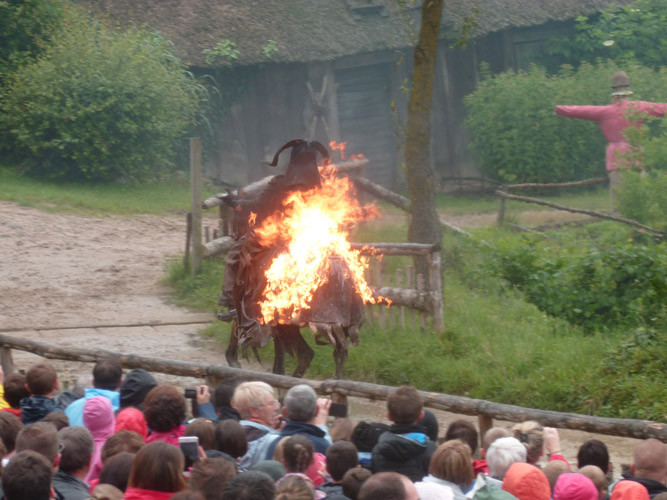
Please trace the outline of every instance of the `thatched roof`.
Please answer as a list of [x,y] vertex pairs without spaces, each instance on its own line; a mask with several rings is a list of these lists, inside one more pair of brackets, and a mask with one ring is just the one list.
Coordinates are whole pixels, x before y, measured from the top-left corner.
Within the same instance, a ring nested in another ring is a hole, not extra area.
[[[262,62],[299,62],[331,60],[347,55],[408,47],[413,44],[418,32],[419,5],[410,0],[274,0],[77,0],[91,6],[98,12],[104,12],[122,25],[130,23],[147,24],[155,28],[174,43],[178,54],[190,65],[205,66],[203,50],[213,48],[222,40],[231,40],[240,53],[236,64],[254,64]],[[465,18],[478,8],[476,36],[513,27],[537,25],[550,21],[565,20],[592,13],[608,7],[613,3],[626,4],[629,0],[513,0],[446,0],[443,18],[444,33],[453,36]],[[270,58],[265,54],[269,41],[274,41],[278,50]]]

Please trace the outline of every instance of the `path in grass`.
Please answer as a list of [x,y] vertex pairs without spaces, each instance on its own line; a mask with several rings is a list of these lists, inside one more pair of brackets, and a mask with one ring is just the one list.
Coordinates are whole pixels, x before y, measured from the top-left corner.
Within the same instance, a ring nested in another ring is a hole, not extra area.
[[[167,258],[182,252],[184,241],[183,219],[178,217],[140,216],[125,217],[113,216],[101,218],[45,212],[7,202],[0,202],[0,325],[5,328],[34,327],[64,327],[99,324],[121,324],[157,321],[166,322],[193,321],[190,325],[154,327],[31,331],[10,334],[66,346],[109,349],[115,351],[213,363],[223,363],[222,346],[200,336],[196,331],[202,326],[194,322],[211,319],[211,315],[193,312],[170,305],[165,300],[167,291],[157,283],[163,276],[163,264]],[[352,399],[352,417],[383,420],[385,413],[384,403]],[[90,372],[90,364],[53,361],[64,383],[72,383],[79,374]],[[616,464],[629,461],[634,440],[600,437],[611,446]],[[569,459],[575,458],[577,446],[592,434],[563,431],[564,448]],[[14,358],[18,368],[25,369],[38,360],[36,356],[15,351]],[[199,382],[194,380],[158,375],[158,379],[184,386]],[[436,412],[442,428],[460,416],[443,412]],[[265,369],[242,361],[246,368]],[[457,218],[457,222],[465,227],[466,219]]]

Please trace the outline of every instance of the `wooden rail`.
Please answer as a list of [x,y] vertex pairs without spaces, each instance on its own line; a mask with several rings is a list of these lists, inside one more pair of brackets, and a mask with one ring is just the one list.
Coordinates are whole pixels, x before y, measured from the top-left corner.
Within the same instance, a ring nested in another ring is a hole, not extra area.
[[[0,350],[6,354],[11,349],[23,350],[46,358],[93,363],[107,357],[113,357],[125,368],[131,369],[140,368],[153,372],[206,379],[211,383],[231,377],[242,377],[266,382],[275,388],[287,389],[298,384],[308,384],[319,394],[358,397],[374,400],[385,400],[394,387],[347,380],[309,380],[274,374],[240,369],[225,366],[172,360],[164,358],[126,354],[100,349],[65,348],[42,342],[8,336],[0,334]],[[641,439],[655,438],[667,443],[667,424],[642,420],[608,418],[527,408],[465,397],[421,391],[426,407],[460,414],[481,416],[490,425],[493,418],[506,421],[518,422],[528,420],[536,420],[547,426]]]
[[[535,198],[522,196],[514,195],[498,190],[495,194],[503,199],[508,199],[537,204],[554,208],[565,211],[584,214],[595,217],[615,221],[634,226],[652,234],[660,238],[664,238],[665,233],[656,229],[633,220],[585,209],[579,209],[558,204]],[[501,221],[500,215],[498,220]]]

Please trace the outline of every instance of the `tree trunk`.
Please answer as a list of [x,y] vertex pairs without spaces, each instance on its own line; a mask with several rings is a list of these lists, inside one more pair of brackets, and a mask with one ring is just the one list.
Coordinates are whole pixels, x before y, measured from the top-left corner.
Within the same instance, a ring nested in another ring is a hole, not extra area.
[[[414,51],[414,64],[412,84],[409,101],[405,155],[409,193],[411,202],[408,235],[409,241],[418,243],[441,244],[442,238],[442,231],[435,205],[435,176],[430,164],[430,114],[437,47],[443,6],[443,0],[424,0],[422,7],[422,18],[419,39]],[[415,264],[419,273],[428,276],[428,264],[426,258],[416,258]]]

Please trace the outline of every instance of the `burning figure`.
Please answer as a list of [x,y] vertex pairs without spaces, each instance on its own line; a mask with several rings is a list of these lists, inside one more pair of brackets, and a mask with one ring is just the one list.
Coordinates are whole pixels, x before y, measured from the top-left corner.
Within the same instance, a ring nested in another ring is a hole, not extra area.
[[[348,232],[357,222],[375,216],[374,207],[361,207],[352,195],[352,185],[347,178],[337,176],[335,169],[328,165],[328,150],[316,141],[292,140],[280,148],[269,165],[276,166],[280,155],[285,149],[291,149],[290,163],[285,173],[249,186],[235,195],[229,194],[225,200],[234,207],[238,241],[229,253],[220,304],[235,307],[220,319],[234,319],[236,323],[227,352],[229,365],[238,366],[236,358],[238,345],[253,347],[265,345],[273,336],[276,353],[273,369],[274,373],[284,373],[284,351],[296,354],[298,363],[294,376],[302,376],[309,365],[314,353],[301,336],[299,328],[308,325],[315,332],[317,344],[333,344],[337,375],[339,379],[347,356],[348,341],[354,345],[358,344],[358,333],[363,320],[363,302],[378,302],[363,277],[368,261],[351,248],[347,240]],[[321,169],[317,164],[318,153],[323,157]]]

